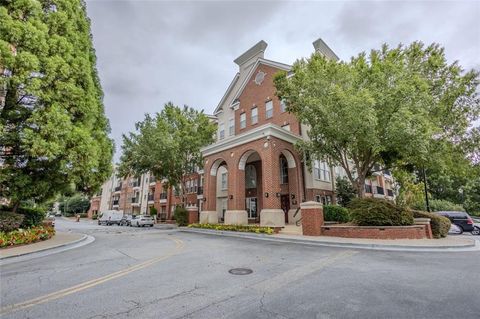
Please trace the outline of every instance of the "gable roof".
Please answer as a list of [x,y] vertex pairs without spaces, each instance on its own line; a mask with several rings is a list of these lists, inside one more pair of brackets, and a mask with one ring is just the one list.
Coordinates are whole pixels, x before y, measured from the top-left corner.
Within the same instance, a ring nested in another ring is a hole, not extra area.
[[289,65],[282,63],[274,61],[261,58],[258,58],[253,67],[252,67],[239,88],[235,94],[233,101],[234,102],[237,100],[245,88],[245,87],[253,74],[259,65],[261,64],[269,66],[280,69],[286,71],[290,71],[291,69],[291,65]]
[[241,75],[237,72],[227,89],[225,93],[221,99],[219,103],[215,109],[213,113],[215,116],[221,109],[221,107],[224,102],[229,95],[232,90],[239,79],[240,76]]

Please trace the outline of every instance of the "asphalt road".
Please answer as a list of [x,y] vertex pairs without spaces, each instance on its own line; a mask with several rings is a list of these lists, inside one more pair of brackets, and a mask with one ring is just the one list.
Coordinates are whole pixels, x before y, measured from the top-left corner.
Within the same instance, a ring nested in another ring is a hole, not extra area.
[[[96,238],[95,242],[72,250],[1,266],[1,318],[195,318],[449,318],[480,318],[480,252],[434,253],[390,252],[318,247],[184,233],[173,230],[143,229],[113,226],[100,226],[86,222],[77,223],[57,220],[57,229],[90,234]],[[250,275],[231,275],[228,270],[239,267],[253,269]]]

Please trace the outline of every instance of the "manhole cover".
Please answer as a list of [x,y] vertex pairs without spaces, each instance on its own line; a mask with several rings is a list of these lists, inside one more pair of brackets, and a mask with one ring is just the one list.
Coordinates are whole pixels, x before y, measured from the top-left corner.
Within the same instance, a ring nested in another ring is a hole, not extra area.
[[233,268],[235,269],[231,269],[228,271],[230,274],[237,275],[247,275],[252,273],[253,271],[252,269],[244,268]]

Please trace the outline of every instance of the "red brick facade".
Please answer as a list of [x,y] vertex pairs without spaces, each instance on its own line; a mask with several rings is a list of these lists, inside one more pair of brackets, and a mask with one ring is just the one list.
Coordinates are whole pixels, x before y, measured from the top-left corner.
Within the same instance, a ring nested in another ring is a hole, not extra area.
[[329,236],[351,238],[383,239],[422,239],[429,238],[428,235],[427,225],[401,226],[381,226],[377,227],[363,226],[343,226],[323,226],[321,234],[324,236]]

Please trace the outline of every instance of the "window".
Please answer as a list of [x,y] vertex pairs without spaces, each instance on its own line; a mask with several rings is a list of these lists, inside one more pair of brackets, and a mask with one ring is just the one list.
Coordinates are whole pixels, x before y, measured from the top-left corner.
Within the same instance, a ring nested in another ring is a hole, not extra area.
[[232,136],[234,135],[235,131],[235,123],[234,118],[230,118],[232,119],[229,119],[229,135]]
[[280,157],[280,183],[283,184],[287,184],[288,182],[288,163],[285,157],[281,156],[283,157]]
[[251,123],[252,125],[258,123],[258,111],[257,107],[255,107],[251,109]]
[[315,161],[314,162],[314,176],[315,178],[323,181],[327,181],[327,182],[331,180],[330,177],[330,169],[327,163],[323,161],[319,161],[317,160]]
[[285,124],[287,125],[283,125],[282,128],[288,131],[290,131],[290,124]]
[[246,127],[246,115],[247,114],[243,113],[241,114],[240,115],[240,129],[242,129]]
[[245,169],[246,179],[246,187],[247,189],[252,188],[256,188],[256,182],[257,178],[256,174],[256,170],[255,166],[250,164],[251,165],[247,165]]
[[273,103],[270,99],[270,101],[266,102],[265,107],[266,105],[266,117],[267,119],[272,117],[273,115]]
[[346,176],[346,171],[342,168],[344,167],[336,166],[335,169],[335,173],[336,177],[345,178]]
[[221,189],[223,190],[227,190],[228,186],[227,184],[228,182],[227,177],[227,173],[222,173],[221,178]]
[[225,130],[224,123],[220,123],[219,126],[219,137],[220,141],[222,139],[224,139],[225,135]]
[[284,100],[281,100],[280,103],[281,112],[284,113],[282,112],[286,112],[286,105]]

